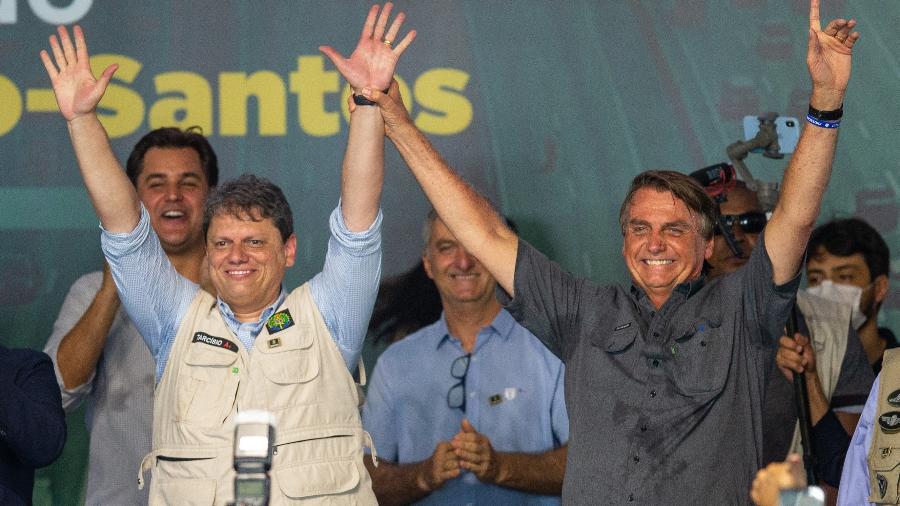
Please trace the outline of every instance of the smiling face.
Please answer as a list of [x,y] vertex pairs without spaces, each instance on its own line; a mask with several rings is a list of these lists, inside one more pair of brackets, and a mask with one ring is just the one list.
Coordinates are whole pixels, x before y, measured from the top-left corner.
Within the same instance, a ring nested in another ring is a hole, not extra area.
[[698,278],[702,270],[703,262],[712,253],[713,239],[704,239],[699,230],[699,220],[684,203],[669,192],[643,187],[635,193],[626,214],[624,222],[624,240],[622,252],[629,271],[636,285],[642,289],[658,309],[669,297],[678,284]]
[[[707,261],[710,266],[708,276],[713,277],[733,272],[745,264],[756,245],[759,237],[759,233],[747,233],[736,223],[731,230],[734,238],[744,254],[740,257],[736,257],[724,238],[721,234],[717,234],[714,239],[714,245],[712,254]],[[736,186],[727,194],[727,200],[720,204],[720,211],[722,215],[739,215],[750,212],[761,212],[762,208],[756,193],[742,186]]]
[[231,214],[221,213],[212,217],[207,234],[207,252],[211,281],[221,299],[226,302],[240,321],[256,321],[264,308],[272,304],[279,295],[285,271],[294,264],[296,252],[296,236],[291,234],[286,241],[282,241],[280,233],[271,218],[259,219],[257,215],[237,217]]
[[496,283],[494,279],[477,259],[468,253],[439,218],[435,218],[431,228],[431,233],[422,258],[426,274],[434,281],[444,306],[464,304],[484,305],[494,300]]
[[203,214],[203,206],[209,192],[209,186],[198,154],[193,148],[162,148],[152,147],[146,153],[143,160],[143,168],[137,178],[136,187],[138,196],[150,215],[151,225],[156,232],[165,251],[169,254],[177,254],[203,244],[202,226]]

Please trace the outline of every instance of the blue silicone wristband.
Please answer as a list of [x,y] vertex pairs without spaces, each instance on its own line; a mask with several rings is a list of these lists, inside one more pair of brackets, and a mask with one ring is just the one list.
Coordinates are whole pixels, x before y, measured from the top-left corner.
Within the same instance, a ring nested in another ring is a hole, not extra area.
[[841,121],[826,121],[818,119],[808,114],[805,119],[810,123],[814,125],[823,128],[834,129],[840,127]]

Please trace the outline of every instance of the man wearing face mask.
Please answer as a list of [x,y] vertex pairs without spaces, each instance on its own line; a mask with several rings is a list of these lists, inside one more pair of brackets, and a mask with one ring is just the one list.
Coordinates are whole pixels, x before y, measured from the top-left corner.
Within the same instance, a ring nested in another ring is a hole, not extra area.
[[[797,419],[792,381],[794,372],[805,373],[813,432],[814,452],[817,456],[817,475],[827,484],[837,486],[850,435],[857,422],[862,405],[873,380],[863,349],[851,324],[851,310],[845,303],[800,293],[797,300],[800,311],[799,334],[793,337],[783,336],[780,340],[776,363],[768,378],[763,413],[763,457],[765,463],[785,460],[787,454],[802,452],[797,426]],[[722,230],[717,227],[712,254],[707,261],[707,275],[712,278],[734,271],[746,263],[766,223],[766,217],[756,193],[747,188],[743,181],[737,181],[734,187],[727,191],[719,204],[719,211],[740,255],[736,254],[725,238]]]
[[[888,291],[890,253],[884,240],[869,224],[857,219],[831,221],[814,231],[809,246],[808,270],[811,285],[821,286],[822,293],[850,299],[858,308],[859,333],[869,361],[879,374],[871,390],[850,445],[842,475],[839,504],[898,504],[898,488],[900,477],[900,416],[900,353],[893,335],[889,330],[877,328],[877,315]],[[854,286],[852,291],[842,286]]]
[[877,327],[877,315],[888,293],[889,285],[890,253],[885,241],[873,227],[861,219],[851,218],[830,221],[814,230],[808,246],[807,271],[810,287],[807,291],[822,297],[843,302],[852,306],[852,322],[857,331],[868,361],[877,375],[881,369],[882,357],[886,349],[896,348],[898,344],[890,329]]

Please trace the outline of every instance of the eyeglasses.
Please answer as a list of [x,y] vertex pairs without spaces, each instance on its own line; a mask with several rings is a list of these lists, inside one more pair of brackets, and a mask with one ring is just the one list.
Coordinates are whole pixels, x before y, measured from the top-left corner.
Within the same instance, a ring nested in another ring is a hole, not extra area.
[[455,359],[451,365],[451,376],[459,381],[451,386],[447,394],[447,405],[452,409],[459,409],[466,412],[466,399],[465,380],[469,366],[471,354],[466,354]]
[[[729,229],[737,224],[745,233],[761,233],[767,223],[767,218],[765,212],[755,212],[749,212],[738,215],[721,215],[722,221],[724,226]],[[722,232],[719,227],[715,227],[715,234],[720,235]]]

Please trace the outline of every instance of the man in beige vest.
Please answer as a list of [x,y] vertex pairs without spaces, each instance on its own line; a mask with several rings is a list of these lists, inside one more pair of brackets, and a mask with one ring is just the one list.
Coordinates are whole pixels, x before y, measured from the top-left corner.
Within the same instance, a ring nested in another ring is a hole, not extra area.
[[[278,421],[271,475],[271,504],[348,502],[375,504],[370,480],[362,461],[362,448],[371,443],[360,425],[357,390],[349,371],[357,362],[380,276],[380,198],[383,176],[383,123],[379,110],[360,97],[353,112],[342,176],[341,201],[330,217],[331,237],[323,272],[289,294],[282,286],[285,271],[295,263],[297,243],[290,208],[278,186],[250,174],[221,185],[208,199],[204,215],[208,272],[216,297],[176,272],[166,257],[133,188],[115,158],[95,109],[117,67],[109,66],[97,80],[93,77],[83,32],[76,25],[73,43],[64,27],[51,39],[52,57],[44,50],[41,56],[68,127],[85,184],[103,228],[102,245],[126,310],[140,331],[156,361],[156,396],[154,406],[153,451],[145,458],[141,470],[152,469],[150,504],[225,504],[233,499],[232,441],[233,420],[238,411],[258,409],[271,412]],[[394,46],[404,16],[400,13],[385,32],[392,5],[372,6],[357,47],[348,60],[330,48],[322,48],[355,91],[389,88],[397,60],[416,35],[413,31]]]

